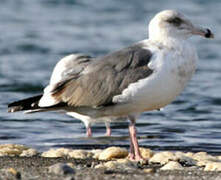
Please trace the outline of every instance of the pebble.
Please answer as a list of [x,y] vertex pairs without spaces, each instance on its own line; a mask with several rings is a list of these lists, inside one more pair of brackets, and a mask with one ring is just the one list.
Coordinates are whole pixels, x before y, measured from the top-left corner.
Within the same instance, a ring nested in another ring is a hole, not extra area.
[[167,164],[160,168],[160,170],[180,170],[185,169],[181,166],[182,165],[175,161],[171,161],[167,163]]
[[103,166],[108,169],[116,169],[118,165],[119,164],[115,161],[109,161],[105,163],[104,162]]
[[91,158],[93,155],[93,153],[83,150],[72,150],[72,151],[68,153],[68,156],[71,158],[82,159]]
[[96,169],[102,169],[107,168],[103,165],[105,164],[100,163],[102,164],[98,164],[93,167]]
[[204,170],[205,171],[221,171],[221,162],[210,162],[206,164]]
[[29,157],[34,154],[35,156],[37,153],[37,151],[33,149],[30,149],[30,148],[23,145],[13,144],[3,144],[1,145],[0,146],[0,156],[21,156],[19,155],[25,156],[29,156]]
[[76,166],[72,163],[67,163],[68,166],[74,169],[75,167]]
[[118,158],[126,158],[128,156],[128,152],[127,149],[118,147],[110,147],[102,151],[99,155],[98,159],[101,160],[110,160]]
[[51,173],[58,175],[62,175],[73,174],[75,173],[75,170],[68,165],[64,163],[58,163],[53,165],[49,167],[48,168],[48,172]]
[[[200,167],[206,171],[221,171],[221,156],[213,156],[205,152],[200,152],[196,153],[190,152],[185,153],[180,151],[174,152],[165,151],[161,152],[154,152],[147,148],[140,148],[141,155],[151,164],[157,163],[163,166],[160,170],[181,170],[186,168],[184,167],[191,167],[195,168]],[[128,170],[133,169],[137,169],[138,165],[137,162],[131,161],[127,158],[128,154],[128,150],[124,148],[116,147],[110,147],[103,150],[101,149],[97,149],[89,151],[87,150],[76,150],[65,148],[51,149],[41,154],[42,157],[58,157],[71,158],[82,159],[91,158],[108,161],[109,162],[102,162],[97,165],[97,163],[90,167],[99,168],[104,168],[113,170],[116,169],[123,169]],[[27,147],[23,145],[13,144],[2,144],[0,147],[0,156],[11,156],[30,157],[35,156],[39,154],[37,150]],[[64,174],[69,172],[73,174],[76,168],[73,163],[67,164],[58,163],[58,165],[49,167],[49,171],[53,173]],[[19,172],[12,168],[11,168],[6,171],[14,176],[19,176]],[[147,168],[142,171],[145,173],[152,172],[153,168]]]
[[17,149],[21,151],[29,149],[29,148],[23,145],[15,144],[1,144],[0,146],[0,150],[7,148],[12,149]]
[[21,179],[21,174],[18,170],[17,172],[14,168],[10,168],[6,170],[11,174],[17,179]]
[[218,160],[221,160],[221,156],[216,156]]
[[44,157],[66,157],[80,159],[85,159],[93,156],[93,153],[90,152],[85,150],[75,150],[64,148],[59,148],[57,149],[51,149],[48,151],[42,153],[41,156]]
[[100,155],[103,150],[101,149],[95,149],[91,150],[91,153],[93,153],[93,157],[94,159],[98,159]]
[[141,154],[144,159],[150,159],[154,154],[155,153],[151,150],[147,148],[141,148],[143,147],[139,148]]
[[70,176],[69,176],[64,179],[65,180],[75,180],[75,178]]
[[196,166],[197,165],[197,161],[190,157],[185,154],[187,153],[179,152],[175,152],[175,156],[177,157],[177,161],[183,165],[184,166],[188,166],[186,167],[192,166]]
[[211,161],[215,161],[218,159],[214,156],[209,155],[207,152],[199,152],[194,154],[193,155],[193,159],[194,159],[198,161],[206,161],[204,160]]
[[20,157],[32,157],[37,155],[38,153],[38,151],[34,149],[30,148],[30,149],[22,151],[22,154],[21,152]]
[[165,152],[159,152],[155,154],[154,154],[152,158],[150,158],[149,163],[158,163],[162,165],[163,165],[169,162],[170,161],[176,161],[178,159],[175,155],[174,153],[167,151],[163,151]]
[[95,166],[95,169],[99,168],[103,168],[111,170],[118,169],[129,170],[137,168],[137,163],[129,160],[127,159],[118,159],[116,160],[110,161],[102,163],[99,164]]
[[136,161],[132,161],[128,159],[117,159],[116,161],[119,165],[120,168],[128,169],[137,168],[137,162]]
[[63,148],[59,148],[57,149],[49,149],[49,151],[46,151],[41,154],[42,157],[50,157],[48,158],[53,157],[66,157],[70,151],[70,149]]
[[188,157],[193,158],[194,153],[192,152],[188,152],[183,154]]
[[156,171],[152,168],[146,168],[142,170],[144,171],[142,172],[147,173],[154,173]]
[[214,156],[210,155],[206,152],[199,152],[194,154],[193,154],[192,158],[197,161],[196,165],[200,167],[202,166],[206,166],[207,164],[212,162],[216,162],[220,161],[221,162],[219,159]]
[[137,164],[135,161],[131,161],[128,159],[117,159],[116,162],[120,164],[125,164],[132,165]]

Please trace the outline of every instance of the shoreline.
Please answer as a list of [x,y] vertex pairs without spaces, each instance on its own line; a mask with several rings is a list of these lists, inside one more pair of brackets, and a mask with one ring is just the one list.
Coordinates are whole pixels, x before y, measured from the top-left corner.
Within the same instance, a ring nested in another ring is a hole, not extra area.
[[64,148],[55,148],[41,153],[34,149],[18,144],[4,144],[0,146],[0,179],[57,179],[98,179],[96,180],[105,179],[111,179],[115,178],[120,179],[139,179],[162,180],[160,179],[169,180],[174,179],[178,180],[199,179],[203,179],[207,180],[211,179],[221,179],[221,156],[212,155],[205,152],[199,152],[195,153],[178,151],[174,152],[170,151],[162,151],[156,152],[146,148],[140,148],[141,154],[147,160],[138,162],[129,160],[128,157],[128,150],[121,147],[109,147],[105,149],[96,149],[88,150]]
[[[179,180],[197,179],[195,180],[203,179],[207,180],[212,179],[221,179],[221,172],[206,172],[200,169],[196,169],[190,167],[185,170],[171,170],[161,171],[159,165],[138,165],[136,169],[117,169],[93,168],[97,165],[102,162],[94,159],[86,159],[60,158],[45,158],[37,156],[34,157],[0,157],[0,178],[3,179],[37,179],[42,180],[46,178],[55,180],[62,179],[76,179],[80,180],[87,179],[94,179],[98,180],[107,179],[114,179],[112,178],[121,179],[134,179],[163,180],[161,179],[168,180],[174,179]],[[73,173],[59,173],[50,173],[49,168],[58,163],[72,164],[74,170]],[[148,172],[147,169],[154,169]]]

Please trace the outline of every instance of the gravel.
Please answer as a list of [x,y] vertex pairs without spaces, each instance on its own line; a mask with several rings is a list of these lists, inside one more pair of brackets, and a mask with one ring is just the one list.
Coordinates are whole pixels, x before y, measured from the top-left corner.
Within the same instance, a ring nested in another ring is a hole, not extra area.
[[[62,158],[47,158],[38,156],[30,157],[18,157],[0,157],[0,179],[32,179],[32,180],[36,179],[40,180],[47,179],[51,179],[55,180],[62,179],[72,180],[70,179],[81,180],[88,180],[92,179],[96,180],[115,179],[131,179],[135,180],[137,179],[141,180],[145,179],[152,180],[174,180],[172,179],[181,180],[200,180],[198,179],[207,180],[216,180],[221,179],[221,172],[217,172],[213,171],[209,172],[203,171],[203,168],[197,167],[187,167],[183,170],[161,171],[160,169],[163,165],[155,164],[150,164],[142,165],[138,163],[136,168],[128,169],[121,169],[117,168],[116,170],[112,169],[100,168],[93,168],[97,165],[105,162],[97,160],[90,158],[84,159]],[[71,163],[72,167],[69,165]]]

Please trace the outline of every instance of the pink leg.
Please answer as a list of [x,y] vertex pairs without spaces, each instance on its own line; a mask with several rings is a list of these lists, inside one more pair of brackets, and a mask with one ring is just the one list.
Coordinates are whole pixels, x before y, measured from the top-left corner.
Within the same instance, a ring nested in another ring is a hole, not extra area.
[[106,127],[106,136],[111,136],[112,131],[110,127]]
[[135,119],[136,118],[129,116],[130,121],[129,130],[130,137],[131,141],[131,148],[134,148],[130,150],[132,151],[131,154],[133,154],[129,156],[134,160],[139,161],[139,160],[143,160],[143,159],[140,153],[139,146],[136,135]]
[[131,160],[135,160],[135,156],[134,149],[131,136],[130,137],[130,148],[129,159]]
[[86,133],[87,137],[92,137],[92,132],[91,127],[87,127],[86,129]]

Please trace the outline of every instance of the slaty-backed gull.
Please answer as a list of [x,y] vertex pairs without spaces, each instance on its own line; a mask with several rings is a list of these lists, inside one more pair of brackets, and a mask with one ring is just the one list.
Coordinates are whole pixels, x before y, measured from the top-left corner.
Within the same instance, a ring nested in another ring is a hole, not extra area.
[[[198,57],[195,49],[192,44],[186,40],[193,35],[199,35],[208,38],[214,37],[210,30],[198,27],[191,23],[185,16],[178,12],[173,10],[166,10],[159,13],[150,21],[149,28],[149,39],[144,40],[122,49],[99,58],[88,65],[82,72],[75,76],[70,76],[56,85],[45,90],[42,98],[33,98],[30,108],[30,112],[37,111],[62,110],[74,112],[89,116],[93,118],[107,117],[112,116],[127,116],[130,121],[129,129],[130,139],[130,159],[138,160],[142,160],[136,135],[135,123],[140,113],[161,108],[172,102],[182,91],[194,73]],[[20,108],[9,105],[9,111],[13,111]]]

